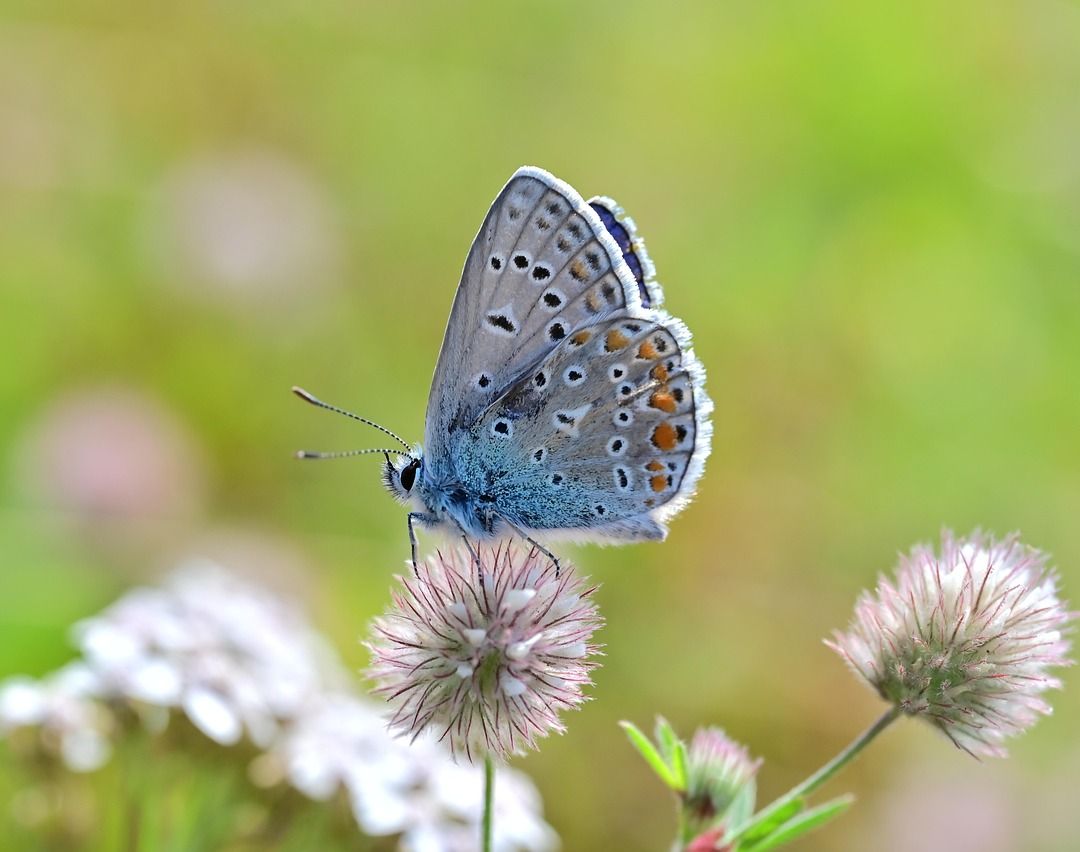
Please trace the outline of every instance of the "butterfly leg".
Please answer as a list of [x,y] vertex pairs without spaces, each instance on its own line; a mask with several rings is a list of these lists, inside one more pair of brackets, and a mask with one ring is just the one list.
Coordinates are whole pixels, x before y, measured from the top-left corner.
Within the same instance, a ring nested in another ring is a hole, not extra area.
[[482,565],[478,551],[474,547],[468,536],[468,534],[462,525],[455,521],[455,524],[462,535],[462,539],[470,553],[476,566],[479,585],[482,587],[484,584],[483,571]]
[[557,556],[526,533],[526,532],[514,525],[510,525],[513,530],[533,547],[548,557],[551,561],[555,568],[556,578],[560,577],[561,571],[561,565]]
[[437,523],[437,517],[431,514],[422,512],[409,512],[407,516],[408,533],[409,537],[411,553],[411,559],[414,575],[418,577],[418,568],[417,557],[418,543],[414,527],[414,522],[418,521],[422,523],[429,524]]
[[479,585],[483,588],[484,582],[483,569],[478,552],[475,549],[467,536],[463,534],[462,538],[466,546],[469,550],[472,556],[477,569],[477,576]]

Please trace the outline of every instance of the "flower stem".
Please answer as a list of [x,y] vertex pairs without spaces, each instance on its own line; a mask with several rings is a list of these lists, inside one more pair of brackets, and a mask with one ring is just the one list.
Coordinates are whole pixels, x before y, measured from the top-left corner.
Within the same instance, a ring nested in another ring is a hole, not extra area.
[[493,805],[494,783],[494,761],[490,755],[486,755],[484,761],[484,798],[482,820],[482,852],[491,852],[493,835]]
[[893,706],[842,751],[808,778],[766,807],[753,818],[754,824],[760,824],[792,802],[800,797],[808,795],[817,789],[857,756],[867,745],[901,715],[899,707]]

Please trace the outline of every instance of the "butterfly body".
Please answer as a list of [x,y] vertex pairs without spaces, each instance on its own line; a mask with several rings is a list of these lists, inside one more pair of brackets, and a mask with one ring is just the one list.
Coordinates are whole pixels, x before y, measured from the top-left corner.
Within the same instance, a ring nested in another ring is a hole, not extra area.
[[711,403],[704,391],[704,371],[692,353],[687,327],[658,308],[663,296],[643,243],[612,199],[596,197],[587,203],[573,189],[541,169],[519,168],[494,202],[468,255],[449,319],[428,402],[424,450],[418,449],[398,468],[388,458],[384,478],[391,493],[413,506],[409,523],[454,529],[472,539],[488,539],[514,535],[616,542],[664,538],[668,521],[691,497],[709,451]]

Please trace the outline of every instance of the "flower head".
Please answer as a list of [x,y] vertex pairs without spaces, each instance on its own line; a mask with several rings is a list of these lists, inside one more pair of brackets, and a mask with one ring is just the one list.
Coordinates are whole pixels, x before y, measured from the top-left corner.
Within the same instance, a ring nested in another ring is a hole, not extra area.
[[731,739],[719,727],[706,727],[696,730],[687,755],[687,788],[684,796],[685,810],[688,816],[695,824],[695,834],[713,829],[722,823],[738,799],[747,798],[747,810],[752,812],[755,793],[755,776],[762,761],[752,759],[744,746]]
[[393,608],[374,622],[370,647],[374,659],[369,673],[393,708],[391,727],[415,737],[427,729],[448,742],[453,753],[471,761],[487,753],[502,758],[534,746],[536,739],[552,731],[564,731],[558,712],[581,704],[597,648],[589,642],[601,620],[590,598],[592,593],[568,566],[558,575],[550,558],[512,546],[479,552],[479,566],[468,549],[460,549],[447,556],[439,554],[418,565],[418,576],[401,578],[403,588],[395,592]]
[[48,405],[28,434],[26,452],[21,453],[27,486],[49,508],[96,540],[129,540],[157,528],[191,517],[202,506],[204,491],[204,463],[194,439],[174,413],[153,400],[127,388],[103,386],[69,392]]
[[1041,715],[1052,711],[1040,694],[1061,684],[1046,672],[1052,667],[1068,665],[1069,644],[1062,636],[1073,616],[1058,596],[1056,574],[1047,568],[1047,555],[1020,543],[1016,534],[1000,541],[978,533],[958,540],[946,530],[939,555],[924,545],[901,558],[894,582],[882,577],[874,594],[865,591],[856,605],[855,619],[847,632],[837,632],[829,645],[885,699],[909,715],[922,717],[943,732],[955,745],[975,756],[1004,756],[1003,740],[1026,729]]
[[113,716],[105,704],[99,700],[99,684],[94,674],[81,662],[73,662],[39,681],[17,676],[0,683],[0,734],[8,734],[19,729],[35,731],[35,743],[47,754],[59,757],[67,768],[75,772],[87,772],[97,769],[107,761],[112,751],[110,739],[115,723]]
[[75,637],[89,667],[101,681],[105,696],[153,708],[181,708],[195,726],[219,744],[233,745],[246,735],[256,744],[265,745],[273,739],[280,725],[301,711],[305,705],[344,677],[335,655],[298,612],[263,589],[241,581],[213,563],[199,560],[186,563],[160,587],[134,589],[101,613],[76,625]]
[[[357,824],[369,836],[400,835],[399,848],[440,852],[464,852],[475,849],[483,808],[483,781],[481,768],[456,764],[445,748],[428,736],[409,743],[388,733],[378,704],[360,696],[342,693],[328,695],[297,719],[274,752],[291,784],[313,799],[324,800],[344,789]],[[506,852],[548,852],[558,845],[554,832],[543,820],[539,794],[528,777],[509,769],[502,769],[494,789],[494,848]]]
[[[158,587],[133,589],[100,614],[77,624],[73,632],[84,656],[40,680],[17,676],[0,681],[0,737],[10,751],[33,761],[61,761],[71,772],[91,772],[107,762],[115,748],[135,756],[148,740],[131,736],[139,721],[163,735],[173,710],[183,711],[201,732],[223,746],[247,737],[257,753],[248,765],[248,777],[261,789],[287,784],[318,803],[344,797],[364,837],[396,837],[393,848],[429,852],[475,852],[484,808],[482,768],[458,764],[444,745],[427,736],[408,742],[387,731],[382,704],[354,691],[332,650],[295,609],[266,590],[232,576],[213,563],[189,562]],[[526,775],[504,768],[494,789],[494,852],[552,852],[558,845],[557,835],[544,820],[539,793]],[[201,771],[225,767],[230,760],[249,760],[251,748],[196,751]],[[155,757],[170,748],[188,748],[189,740],[164,737],[154,743]],[[186,795],[182,785],[169,794]]]

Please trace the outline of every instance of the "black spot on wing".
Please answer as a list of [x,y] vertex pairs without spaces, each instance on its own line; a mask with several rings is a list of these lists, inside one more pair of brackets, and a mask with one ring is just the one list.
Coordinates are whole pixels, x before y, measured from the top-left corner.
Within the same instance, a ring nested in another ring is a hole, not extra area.
[[493,327],[512,334],[516,332],[517,328],[510,318],[503,314],[495,314],[493,313],[486,316],[487,322]]

